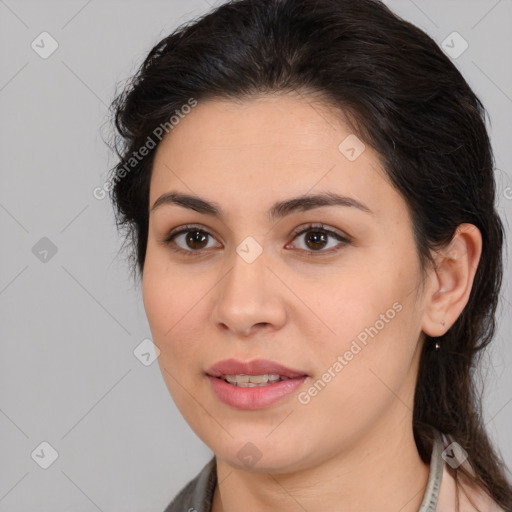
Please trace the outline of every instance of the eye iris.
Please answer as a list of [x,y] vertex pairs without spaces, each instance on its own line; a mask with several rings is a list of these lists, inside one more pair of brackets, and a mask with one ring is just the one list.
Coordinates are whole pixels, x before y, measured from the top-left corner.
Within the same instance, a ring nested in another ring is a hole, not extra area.
[[[194,230],[196,231],[191,231],[187,233],[186,240],[187,245],[193,249],[200,249],[207,245],[207,234],[198,230]],[[201,247],[194,246],[194,244],[199,243],[199,244],[204,243]]]
[[[315,249],[322,248],[325,243],[326,243],[326,234],[321,231],[309,231],[310,235],[306,237],[306,243],[310,248]],[[308,242],[308,240],[312,240],[312,242],[314,246],[312,248]],[[318,247],[314,245],[316,244],[320,244],[322,245],[322,247]]]

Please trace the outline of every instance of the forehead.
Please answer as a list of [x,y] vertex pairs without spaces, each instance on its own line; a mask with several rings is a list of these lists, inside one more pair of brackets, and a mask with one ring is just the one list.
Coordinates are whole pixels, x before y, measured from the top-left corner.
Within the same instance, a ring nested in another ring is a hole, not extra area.
[[[363,202],[379,202],[385,194],[397,194],[389,184],[376,152],[356,138],[340,111],[336,111],[315,99],[294,95],[272,95],[243,101],[211,100],[198,103],[162,140],[155,156],[150,191],[150,204],[170,189],[210,197],[214,195],[217,202],[229,204],[236,200],[239,206],[257,201],[263,209],[265,201],[273,202],[271,197],[299,195],[320,190],[330,190],[359,199]],[[358,151],[365,150],[355,159],[346,157],[346,140]]]
[[161,143],[158,152],[163,152],[166,148],[173,149],[180,146],[183,150],[194,149],[202,153],[223,152],[231,154],[235,157],[240,153],[244,156],[255,155],[261,158],[269,148],[283,148],[278,154],[267,154],[268,158],[287,155],[290,160],[297,159],[296,152],[313,154],[318,151],[323,151],[335,145],[340,133],[350,133],[350,129],[343,124],[343,112],[334,114],[327,106],[318,101],[301,96],[289,94],[264,96],[243,100],[231,101],[218,99],[201,102],[187,115],[183,117]]

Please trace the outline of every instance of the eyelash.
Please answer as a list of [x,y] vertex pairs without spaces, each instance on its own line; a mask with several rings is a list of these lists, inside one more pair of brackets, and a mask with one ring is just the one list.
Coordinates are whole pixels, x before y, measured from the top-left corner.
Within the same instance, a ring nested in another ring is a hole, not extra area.
[[[173,247],[173,240],[178,236],[182,234],[186,234],[192,231],[198,231],[212,237],[210,233],[197,225],[184,225],[177,231],[173,231],[164,239],[164,243],[170,247],[172,251],[192,257],[200,256],[205,251],[204,249],[194,250],[187,250],[177,247]],[[298,237],[310,231],[318,231],[331,236],[341,242],[341,246],[351,243],[351,239],[347,236],[343,236],[331,230],[325,228],[323,224],[319,223],[317,224],[313,223],[297,228],[292,234],[294,240]],[[341,249],[333,250],[331,249],[326,251],[322,250],[317,251],[305,250],[300,250],[309,256],[314,257],[321,256],[327,254],[331,254]]]

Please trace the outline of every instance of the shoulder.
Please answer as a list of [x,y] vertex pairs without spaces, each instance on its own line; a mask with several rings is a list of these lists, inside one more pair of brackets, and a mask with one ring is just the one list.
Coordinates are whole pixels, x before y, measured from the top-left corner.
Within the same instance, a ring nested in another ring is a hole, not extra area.
[[216,485],[216,461],[214,456],[192,480],[187,483],[179,492],[167,507],[164,512],[210,512],[213,497],[213,493]]
[[[459,508],[460,512],[506,512],[481,488],[472,488],[465,486],[459,490]],[[456,508],[456,499],[457,491],[455,479],[448,471],[446,465],[443,465],[442,480],[436,512],[453,512]]]

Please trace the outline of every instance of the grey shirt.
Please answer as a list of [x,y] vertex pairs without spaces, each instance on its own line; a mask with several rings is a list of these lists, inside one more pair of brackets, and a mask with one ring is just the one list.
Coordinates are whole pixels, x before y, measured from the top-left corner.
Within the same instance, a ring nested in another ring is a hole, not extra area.
[[[164,512],[211,512],[214,491],[217,483],[216,466],[215,455],[203,468],[196,477],[189,482],[177,495],[167,507]],[[437,505],[443,471],[443,462],[442,453],[451,441],[448,437],[437,432],[432,451],[429,476],[424,496],[418,512],[435,512]]]

